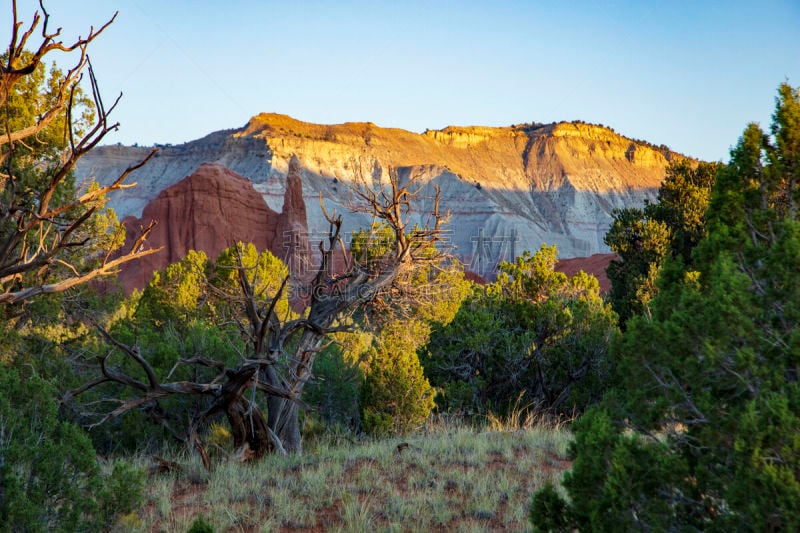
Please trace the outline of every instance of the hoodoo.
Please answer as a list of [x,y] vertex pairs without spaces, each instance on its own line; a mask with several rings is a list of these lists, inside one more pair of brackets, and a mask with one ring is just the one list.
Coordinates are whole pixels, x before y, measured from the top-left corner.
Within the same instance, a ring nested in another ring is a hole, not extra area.
[[151,220],[158,222],[147,241],[149,247],[163,247],[163,251],[146,257],[140,261],[126,265],[120,273],[119,278],[126,292],[145,286],[155,272],[185,257],[189,250],[203,251],[212,259],[236,241],[251,242],[260,250],[268,249],[289,264],[304,260],[308,249],[306,215],[298,166],[296,160],[289,174],[283,211],[279,213],[271,209],[247,179],[217,163],[203,163],[192,174],[164,190],[145,207],[140,218],[129,216],[123,220],[127,230],[126,239],[132,243]]

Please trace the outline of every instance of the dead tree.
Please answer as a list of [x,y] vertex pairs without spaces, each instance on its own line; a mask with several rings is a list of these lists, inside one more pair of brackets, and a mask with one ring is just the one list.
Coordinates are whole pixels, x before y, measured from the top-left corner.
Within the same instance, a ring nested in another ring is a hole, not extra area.
[[[111,255],[108,250],[95,249],[91,244],[95,236],[88,230],[92,217],[103,208],[106,195],[113,191],[135,186],[124,182],[131,173],[146,163],[155,153],[128,169],[112,184],[57,198],[67,184],[77,161],[100,142],[108,133],[118,128],[118,123],[109,123],[109,115],[117,104],[120,97],[108,108],[104,106],[87,54],[89,46],[114,20],[116,15],[98,29],[90,28],[88,35],[65,45],[60,39],[62,29],[50,30],[49,16],[42,3],[31,24],[23,31],[23,22],[18,20],[16,1],[12,1],[13,21],[10,41],[0,68],[0,101],[2,129],[0,136],[0,305],[19,303],[37,295],[60,292],[102,276],[115,273],[121,264],[156,251],[143,248],[143,242],[149,232],[149,227],[126,253]],[[77,55],[74,64],[58,81],[48,106],[27,123],[12,125],[11,99],[18,85],[41,68],[47,55],[58,51]],[[97,120],[86,131],[76,134],[73,118],[80,81],[87,71]],[[63,125],[63,135],[58,158],[37,155],[43,148],[40,136],[47,129]],[[26,49],[40,26],[38,46],[30,51]],[[34,171],[40,177],[32,182],[23,176],[23,171]]]
[[[349,208],[370,213],[393,232],[394,238],[389,252],[368,263],[347,255],[343,241],[341,216],[323,210],[329,225],[328,235],[319,245],[320,262],[302,290],[308,295],[308,307],[303,316],[287,320],[277,315],[276,305],[289,286],[289,277],[284,278],[277,292],[267,299],[259,295],[239,253],[235,266],[238,287],[234,293],[221,291],[209,280],[210,296],[233,304],[238,310],[240,327],[248,345],[247,354],[234,369],[218,361],[197,357],[180,360],[177,366],[196,365],[214,369],[213,377],[204,381],[159,382],[153,368],[136,346],[123,345],[101,328],[99,330],[113,348],[99,359],[100,376],[66,395],[66,401],[102,384],[116,384],[134,392],[134,397],[126,400],[111,400],[116,407],[104,413],[83,413],[96,416],[94,426],[132,410],[155,406],[161,398],[172,395],[206,396],[206,409],[192,420],[189,428],[182,432],[172,431],[178,438],[202,450],[197,435],[200,427],[216,416],[225,415],[230,426],[238,455],[257,458],[269,452],[300,453],[302,448],[298,417],[303,389],[312,376],[316,356],[328,341],[328,334],[349,329],[345,319],[370,304],[398,292],[398,284],[417,265],[438,260],[430,252],[439,240],[443,218],[439,212],[439,191],[435,193],[428,223],[410,228],[412,198],[421,192],[421,184],[414,178],[401,185],[397,172],[390,172],[389,184],[374,190],[359,175],[352,189],[354,200]],[[133,360],[146,377],[144,382],[108,364],[113,354]],[[266,403],[256,401],[258,391],[266,396]],[[338,253],[343,259],[334,261]]]

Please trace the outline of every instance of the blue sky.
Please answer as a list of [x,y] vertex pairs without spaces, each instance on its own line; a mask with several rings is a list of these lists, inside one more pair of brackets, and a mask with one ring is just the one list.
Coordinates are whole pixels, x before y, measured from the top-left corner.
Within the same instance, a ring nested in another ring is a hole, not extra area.
[[[119,18],[95,44],[90,53],[107,102],[121,90],[125,95],[114,116],[123,127],[107,141],[128,144],[181,143],[217,130],[242,126],[258,112],[280,112],[317,124],[362,121],[419,132],[454,125],[493,125],[578,119],[607,125],[627,136],[644,139],[707,160],[727,160],[729,150],[750,120],[768,128],[777,87],[784,79],[800,87],[800,4],[799,0],[709,1],[555,1],[417,2],[153,0],[51,0],[46,3],[54,24],[64,27],[64,36],[75,36],[120,10]],[[21,20],[29,21],[36,2],[19,0]],[[1,35],[8,35],[10,17],[6,8],[0,17]]]

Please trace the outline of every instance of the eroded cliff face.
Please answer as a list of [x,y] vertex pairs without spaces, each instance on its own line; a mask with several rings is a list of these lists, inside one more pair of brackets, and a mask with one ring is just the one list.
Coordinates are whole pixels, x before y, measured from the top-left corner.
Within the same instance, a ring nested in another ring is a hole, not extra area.
[[[358,174],[375,186],[387,183],[389,168],[396,168],[403,181],[414,176],[422,187],[414,202],[415,222],[423,222],[432,205],[435,187],[442,189],[441,210],[451,212],[448,237],[453,251],[474,271],[489,279],[499,260],[510,260],[524,250],[537,250],[542,243],[557,244],[562,258],[609,252],[602,239],[610,224],[612,209],[642,205],[645,199],[654,200],[669,160],[682,156],[625,138],[604,127],[578,123],[502,127],[452,127],[420,134],[363,123],[321,125],[302,122],[280,114],[259,114],[241,129],[215,133],[184,145],[163,148],[155,160],[133,175],[139,186],[114,196],[110,204],[122,215],[141,216],[147,202],[206,162],[215,162],[247,178],[271,211],[283,211],[288,187],[302,190],[312,250],[327,228],[320,204],[320,197],[330,211],[333,207],[344,216],[344,234],[369,225],[370,217],[348,211],[350,185]],[[114,179],[123,169],[145,156],[146,148],[99,147],[82,159],[77,170],[79,180],[92,178],[104,184]],[[291,157],[296,156],[297,180],[289,178]]]
[[251,242],[260,250],[267,249],[290,265],[304,260],[308,250],[307,233],[298,164],[294,160],[288,181],[290,185],[285,192],[287,209],[280,213],[269,208],[249,180],[217,163],[204,163],[190,175],[160,192],[157,197],[146,205],[140,218],[129,216],[122,220],[127,228],[125,250],[141,235],[142,229],[154,219],[158,223],[149,236],[146,245],[151,248],[164,248],[161,252],[124,265],[118,277],[126,293],[143,288],[150,280],[154,272],[184,258],[190,250],[202,251],[214,259],[225,249],[237,242]]

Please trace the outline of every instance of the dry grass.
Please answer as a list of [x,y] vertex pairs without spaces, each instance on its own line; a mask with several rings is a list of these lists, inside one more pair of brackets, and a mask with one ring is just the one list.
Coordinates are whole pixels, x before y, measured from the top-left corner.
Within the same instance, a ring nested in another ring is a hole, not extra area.
[[151,477],[144,507],[138,513],[124,517],[118,529],[124,531],[186,531],[200,514],[219,531],[521,531],[529,529],[527,514],[532,493],[549,479],[557,480],[569,465],[565,455],[570,436],[565,429],[532,425],[531,421],[494,419],[488,429],[431,425],[416,435],[378,441],[311,443],[303,456],[269,457],[254,466],[220,462],[211,472],[205,472],[195,458],[177,458],[186,467],[178,474]]

